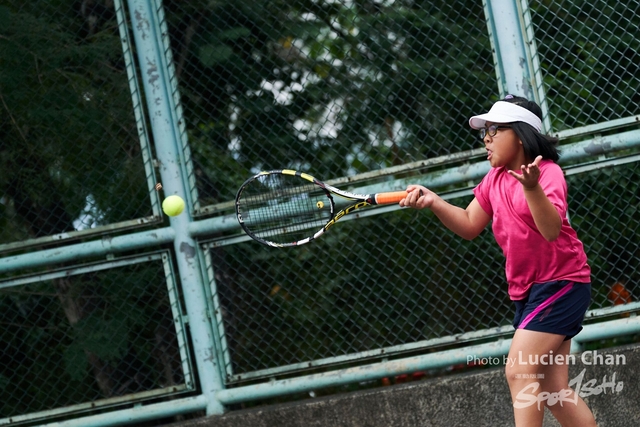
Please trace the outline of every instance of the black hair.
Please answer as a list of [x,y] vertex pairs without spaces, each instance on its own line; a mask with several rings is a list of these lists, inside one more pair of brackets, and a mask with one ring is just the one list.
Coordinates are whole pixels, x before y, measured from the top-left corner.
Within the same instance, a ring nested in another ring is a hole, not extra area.
[[[557,147],[559,141],[558,138],[540,133],[529,124],[522,122],[513,122],[510,126],[522,142],[525,156],[527,160],[532,161],[539,155],[544,159],[555,162],[559,161],[560,153]],[[523,97],[508,95],[501,101],[513,103],[532,112],[542,120],[542,111],[538,104]]]

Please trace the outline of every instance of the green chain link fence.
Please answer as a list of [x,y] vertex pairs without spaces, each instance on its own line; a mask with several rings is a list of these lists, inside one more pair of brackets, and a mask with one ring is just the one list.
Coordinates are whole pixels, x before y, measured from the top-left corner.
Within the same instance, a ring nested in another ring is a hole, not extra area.
[[174,281],[168,262],[168,255],[159,253],[93,265],[62,269],[20,278],[12,286],[0,290],[2,313],[3,400],[0,411],[5,416],[77,405],[76,410],[88,410],[87,405],[78,404],[107,398],[113,403],[125,402],[127,394],[140,393],[148,398],[164,394],[174,394],[193,385],[190,365],[183,362],[186,344],[182,327],[176,330],[174,319],[180,311],[176,287],[165,288],[164,281]]
[[[464,171],[483,161],[479,141],[466,124],[468,117],[486,109],[500,97],[483,1],[334,0],[164,1],[159,15],[170,44],[171,72],[180,94],[179,119],[195,224],[229,217],[236,190],[247,177],[261,169],[297,168],[345,187],[403,187],[407,182],[436,183],[433,188],[457,206],[467,205],[478,178],[465,179]],[[433,214],[389,207],[371,209],[342,222],[315,243],[292,249],[274,250],[250,241],[235,225],[216,228],[199,237],[198,255],[203,262],[224,383],[228,388],[277,376],[438,350],[477,339],[480,330],[485,338],[506,333],[512,315],[503,275],[503,258],[488,229],[472,242],[463,241],[444,229]],[[130,34],[134,12],[117,0],[0,0],[0,248],[3,258],[121,236],[131,232],[168,226],[159,213],[154,144],[146,129],[144,98]],[[198,391],[180,289],[170,248],[162,244],[117,256],[95,257],[48,267],[28,267],[4,273],[0,285],[0,418],[32,424],[62,407],[75,414]],[[600,1],[520,2],[535,45],[550,130],[562,136],[562,145],[593,141],[593,149],[566,161],[571,221],[584,242],[593,271],[593,321],[599,321],[603,310],[619,304],[623,311],[637,310],[639,272],[638,143],[612,153],[598,144],[623,132],[638,132],[638,55],[634,35],[640,23],[637,1]]]
[[635,34],[639,18],[640,4],[636,1],[587,1],[544,2],[532,2],[532,22],[544,77],[544,85],[555,131],[615,120],[637,115],[640,95],[636,89],[640,83],[638,68],[640,51],[634,46]]

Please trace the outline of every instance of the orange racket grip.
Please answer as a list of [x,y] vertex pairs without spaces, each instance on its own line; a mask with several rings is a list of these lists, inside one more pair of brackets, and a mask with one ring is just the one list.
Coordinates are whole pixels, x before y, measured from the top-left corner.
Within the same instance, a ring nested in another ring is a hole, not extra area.
[[375,194],[375,200],[376,204],[390,204],[397,203],[406,197],[408,193],[405,191],[397,191],[395,192],[387,192],[379,193]]

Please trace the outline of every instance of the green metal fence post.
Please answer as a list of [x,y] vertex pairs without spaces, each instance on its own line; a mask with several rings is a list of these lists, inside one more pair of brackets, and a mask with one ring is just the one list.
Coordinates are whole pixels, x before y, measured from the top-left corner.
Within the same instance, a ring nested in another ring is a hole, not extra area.
[[485,11],[496,64],[496,72],[501,95],[511,93],[533,99],[530,70],[517,8],[516,0],[486,0]]
[[133,25],[132,25],[147,104],[149,117],[155,144],[163,186],[166,195],[178,195],[187,201],[187,208],[185,212],[171,219],[171,226],[177,235],[174,241],[175,254],[189,320],[188,324],[192,335],[192,343],[202,391],[207,399],[207,415],[223,413],[223,407],[215,397],[215,393],[223,388],[215,354],[214,338],[209,317],[210,311],[207,301],[204,281],[199,264],[198,247],[197,242],[188,234],[188,225],[192,220],[191,209],[192,203],[187,184],[187,166],[180,151],[178,136],[179,123],[174,113],[176,109],[168,71],[164,65],[164,49],[161,39],[162,35],[158,21],[158,11],[154,9],[152,0],[128,0]]
[[550,131],[550,124],[540,71],[528,8],[522,9],[518,0],[486,0],[484,6],[490,40],[492,45],[496,72],[501,97],[510,94],[522,96],[535,101],[541,106],[543,113],[543,128]]

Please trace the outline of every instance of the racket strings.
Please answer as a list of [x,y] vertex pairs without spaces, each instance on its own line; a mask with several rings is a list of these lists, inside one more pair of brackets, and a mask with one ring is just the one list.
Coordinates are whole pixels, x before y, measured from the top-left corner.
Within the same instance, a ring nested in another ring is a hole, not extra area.
[[259,238],[282,244],[295,242],[312,236],[316,229],[322,228],[331,218],[332,201],[329,195],[318,186],[295,176],[275,174],[265,174],[257,177],[245,185],[238,200],[238,212],[242,217],[244,229]]

